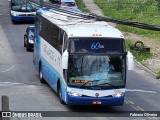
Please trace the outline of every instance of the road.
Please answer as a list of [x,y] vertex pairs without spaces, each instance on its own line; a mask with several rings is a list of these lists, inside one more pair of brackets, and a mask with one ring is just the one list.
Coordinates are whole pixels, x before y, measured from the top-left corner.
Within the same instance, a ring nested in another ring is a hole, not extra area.
[[[109,114],[108,111],[113,111],[117,112],[122,111],[134,111],[132,112],[141,111],[160,111],[160,81],[150,74],[143,70],[137,65],[136,66],[134,71],[128,72],[127,79],[127,89],[126,95],[125,102],[123,106],[113,107],[89,107],[81,106],[73,108],[69,107],[65,105],[61,105],[57,96],[51,88],[46,84],[42,84],[39,82],[38,75],[35,70],[33,64],[32,60],[33,54],[32,52],[27,52],[23,46],[23,36],[25,32],[26,27],[32,23],[12,24],[9,13],[9,5],[7,0],[0,0],[0,96],[5,95],[9,96],[10,104],[10,110],[13,111],[71,111],[80,116],[76,118],[70,117],[57,117],[60,119],[77,119],[86,120],[85,113],[94,113],[94,116],[98,117],[91,117],[91,115],[86,119],[93,120],[110,120],[123,119],[130,120],[132,117],[118,117],[117,114],[107,117],[101,117],[99,113]],[[156,117],[145,117],[146,120],[160,119]],[[30,118],[14,118],[12,119],[25,120]],[[41,118],[44,119],[54,119],[52,118]],[[39,117],[37,120],[41,120]],[[0,107],[1,110],[1,104]]]

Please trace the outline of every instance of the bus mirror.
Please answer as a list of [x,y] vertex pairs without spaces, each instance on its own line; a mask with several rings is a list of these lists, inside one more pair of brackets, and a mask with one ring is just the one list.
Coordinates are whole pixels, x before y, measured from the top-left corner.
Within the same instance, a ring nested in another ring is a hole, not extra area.
[[127,54],[127,64],[128,70],[134,70],[134,57],[130,51],[128,51]]
[[69,54],[67,50],[65,50],[62,55],[62,68],[64,69],[68,69],[68,60]]

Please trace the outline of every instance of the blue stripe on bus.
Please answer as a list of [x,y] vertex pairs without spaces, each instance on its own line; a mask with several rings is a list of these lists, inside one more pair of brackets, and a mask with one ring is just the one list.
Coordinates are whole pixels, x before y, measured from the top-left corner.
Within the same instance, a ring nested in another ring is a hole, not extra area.
[[52,88],[56,91],[57,91],[57,82],[59,77],[60,81],[60,82],[62,90],[62,97],[65,102],[66,90],[66,84],[64,82],[62,77],[57,70],[53,67],[41,56],[41,60],[43,69],[44,78]]

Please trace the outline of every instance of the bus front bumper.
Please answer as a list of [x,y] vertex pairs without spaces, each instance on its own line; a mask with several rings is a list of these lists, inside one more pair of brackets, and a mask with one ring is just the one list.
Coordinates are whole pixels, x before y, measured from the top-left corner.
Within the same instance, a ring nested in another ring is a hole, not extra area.
[[124,96],[118,97],[111,97],[113,96],[107,97],[90,97],[76,96],[72,96],[68,94],[67,95],[67,99],[66,104],[71,106],[78,105],[91,105],[106,106],[119,106],[123,105],[124,101]]
[[35,20],[35,16],[12,16],[11,14],[11,19],[13,22],[24,21],[34,21]]

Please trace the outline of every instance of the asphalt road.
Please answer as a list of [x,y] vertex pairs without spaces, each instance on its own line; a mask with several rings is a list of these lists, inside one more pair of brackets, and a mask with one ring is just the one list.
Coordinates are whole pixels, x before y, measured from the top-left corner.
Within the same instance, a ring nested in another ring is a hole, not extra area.
[[[32,60],[33,54],[32,52],[27,52],[23,46],[23,36],[25,32],[26,27],[32,23],[12,24],[9,13],[9,5],[7,0],[0,0],[0,96],[5,95],[9,96],[9,100],[10,102],[9,106],[11,111],[71,111],[76,113],[74,114],[82,117],[77,117],[73,118],[71,113],[70,117],[59,117],[54,119],[77,119],[86,120],[86,116],[90,116],[87,119],[92,120],[115,120],[117,119],[122,120],[127,119],[125,120],[135,119],[141,120],[143,118],[133,117],[121,117],[117,114],[109,115],[109,111],[119,112],[124,111],[134,112],[139,111],[160,111],[160,81],[150,74],[140,68],[140,67],[136,66],[134,71],[128,72],[127,79],[127,90],[126,95],[125,102],[123,106],[115,107],[91,107],[81,106],[73,108],[69,107],[65,105],[61,105],[57,96],[51,88],[46,84],[42,84],[39,82],[38,75],[35,70],[33,64]],[[160,118],[156,117],[145,117],[146,120],[160,119]],[[11,118],[14,119],[22,120],[29,119],[34,119],[32,118]],[[52,119],[54,118],[33,118],[36,120],[47,119]],[[107,114],[105,115],[109,117],[102,117],[100,113]],[[93,112],[94,114],[89,115]],[[0,109],[1,111],[1,104]]]

